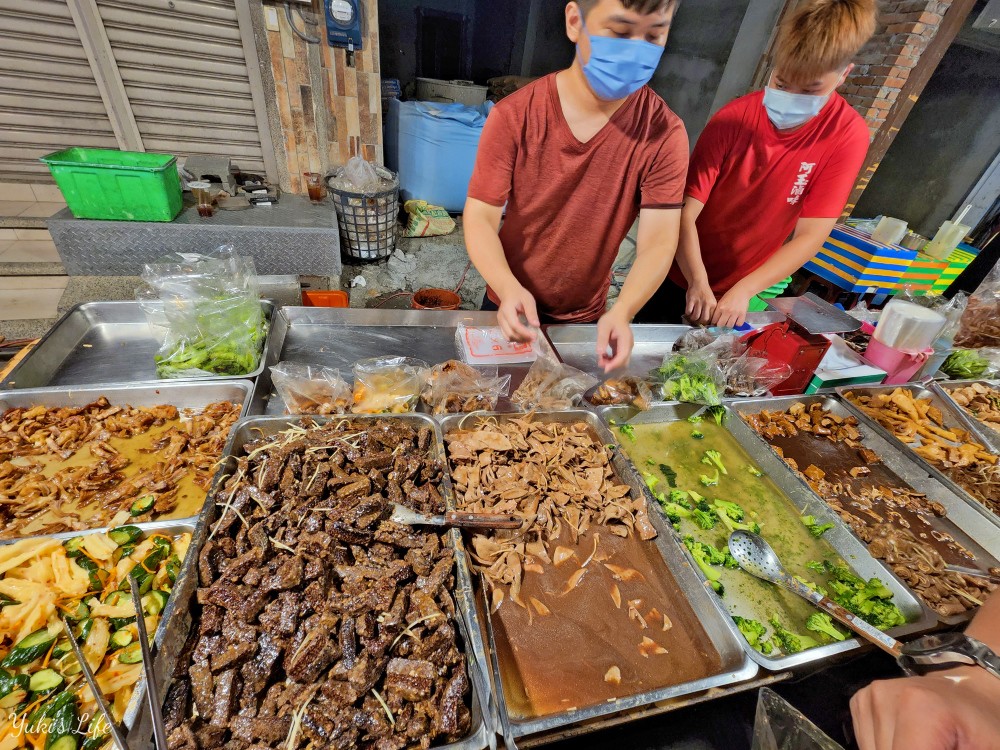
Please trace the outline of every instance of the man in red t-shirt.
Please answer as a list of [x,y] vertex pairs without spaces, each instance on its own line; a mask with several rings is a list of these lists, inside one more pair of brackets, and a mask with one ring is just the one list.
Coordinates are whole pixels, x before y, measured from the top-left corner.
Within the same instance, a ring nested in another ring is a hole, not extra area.
[[664,284],[636,317],[639,322],[679,322],[684,313],[693,321],[733,327],[743,324],[752,297],[795,272],[817,253],[843,211],[870,143],[866,123],[836,91],[854,66],[849,62],[875,30],[876,0],[808,0],[779,28],[773,71],[766,88],[731,102],[710,119],[693,152],[686,187],[677,262]]
[[[465,238],[470,257],[489,284],[484,309],[497,309],[499,326],[511,340],[530,340],[540,322],[598,322],[597,360],[607,371],[627,363],[633,346],[630,320],[664,280],[676,250],[689,147],[683,123],[647,85],[662,54],[677,0],[579,0],[565,6],[567,35],[578,47],[572,67],[543,78],[499,102],[489,116],[482,135],[464,214]],[[621,243],[638,215],[637,259],[614,306],[606,312],[611,270]]]

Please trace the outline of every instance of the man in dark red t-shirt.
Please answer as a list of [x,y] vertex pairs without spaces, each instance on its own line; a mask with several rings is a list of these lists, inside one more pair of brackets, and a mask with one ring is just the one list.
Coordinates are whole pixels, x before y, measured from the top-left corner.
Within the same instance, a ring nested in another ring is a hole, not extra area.
[[808,0],[780,27],[772,72],[767,88],[730,102],[709,121],[692,154],[686,188],[677,261],[666,282],[635,318],[642,323],[679,322],[685,312],[690,320],[724,326],[742,325],[752,297],[794,273],[817,253],[843,211],[870,143],[866,123],[836,91],[854,66],[849,62],[875,30],[876,0]]
[[[481,139],[464,215],[465,238],[470,257],[489,284],[484,309],[498,309],[498,323],[510,340],[529,340],[541,321],[598,322],[597,362],[607,370],[626,364],[632,349],[631,319],[664,280],[676,250],[689,145],[683,123],[647,85],[663,51],[677,0],[580,0],[566,5],[567,36],[578,46],[572,67],[541,79],[499,102],[488,117]],[[605,311],[611,271],[621,243],[638,215],[637,259],[613,308]]]

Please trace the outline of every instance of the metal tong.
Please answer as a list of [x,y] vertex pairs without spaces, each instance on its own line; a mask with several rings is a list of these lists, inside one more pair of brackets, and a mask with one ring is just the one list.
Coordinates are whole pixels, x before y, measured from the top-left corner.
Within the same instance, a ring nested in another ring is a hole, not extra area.
[[487,529],[519,529],[523,522],[519,516],[449,511],[440,515],[432,515],[420,513],[400,504],[394,504],[391,519],[394,522],[405,525],[426,525],[444,527]]
[[120,750],[129,750],[123,729],[115,720],[112,713],[99,688],[94,674],[84,656],[70,624],[66,617],[62,616],[62,621],[74,653],[79,664],[83,675],[108,726],[115,745]]
[[496,688],[495,693],[501,726],[500,727],[506,750],[518,750],[511,726],[503,689],[499,662],[496,650],[496,644],[494,628],[489,603],[485,598],[487,589],[485,576],[481,574],[480,583],[484,598],[484,606],[490,661],[493,680]]

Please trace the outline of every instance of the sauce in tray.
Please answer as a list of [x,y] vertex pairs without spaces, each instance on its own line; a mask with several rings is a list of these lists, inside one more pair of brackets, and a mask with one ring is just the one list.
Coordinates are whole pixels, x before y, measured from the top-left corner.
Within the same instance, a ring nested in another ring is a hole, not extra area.
[[[514,718],[531,718],[581,708],[707,677],[721,671],[721,659],[652,542],[615,536],[596,526],[574,545],[563,539],[560,543],[574,550],[574,556],[558,565],[544,565],[542,573],[526,571],[521,591],[524,608],[506,598],[493,615],[508,709]],[[599,537],[596,553],[585,567],[581,567],[595,549],[595,533]]]
[[[807,562],[839,559],[832,547],[821,538],[814,538],[800,520],[800,514],[792,503],[766,475],[757,478],[748,468],[754,464],[730,432],[706,418],[695,426],[685,420],[669,423],[633,423],[635,441],[623,435],[619,441],[640,472],[647,472],[659,480],[653,492],[671,490],[669,479],[660,468],[661,463],[676,473],[676,489],[696,491],[710,502],[719,499],[734,502],[743,507],[749,519],[761,524],[761,535],[769,542],[791,574],[822,586],[828,583],[824,576],[806,567]],[[766,625],[771,615],[777,615],[789,629],[806,634],[804,622],[816,609],[799,597],[740,570],[721,567],[715,568],[725,589],[722,599],[731,614],[757,620]],[[721,549],[727,545],[729,530],[721,522],[709,530],[702,529],[689,519],[681,519],[679,536],[688,536]],[[715,467],[701,463],[706,450],[718,450],[729,474],[721,474],[718,485],[706,487],[699,481],[702,474],[712,476]],[[691,436],[695,428],[705,436],[701,440]]]

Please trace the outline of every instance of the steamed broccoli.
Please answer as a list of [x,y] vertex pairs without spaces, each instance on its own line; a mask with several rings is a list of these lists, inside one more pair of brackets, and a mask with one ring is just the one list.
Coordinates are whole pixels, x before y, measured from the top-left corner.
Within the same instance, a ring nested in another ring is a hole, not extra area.
[[835,627],[831,617],[827,614],[823,612],[815,612],[808,617],[806,621],[806,627],[808,630],[826,635],[836,641],[845,641],[848,636]]
[[726,413],[724,405],[718,404],[708,406],[707,411],[715,420],[717,425],[721,426]]
[[678,504],[690,510],[694,507],[688,499],[687,500],[689,493],[681,490],[674,489],[670,491],[669,498],[670,502]]
[[691,433],[691,437],[695,439],[700,439],[698,440],[705,438],[704,433],[697,429],[693,429]]
[[[681,518],[691,518],[691,509],[680,503],[676,502],[672,499],[677,491],[672,491],[670,500],[663,492],[656,494],[656,498],[667,517],[674,525],[678,524]],[[685,493],[679,493],[682,500]]]
[[733,614],[732,618],[740,631],[750,645],[765,654],[769,654],[773,649],[769,639],[766,638],[767,631],[765,626],[758,621],[741,617]]
[[706,577],[710,581],[718,581],[721,576],[720,572],[714,568],[712,560],[717,558],[721,555],[712,545],[708,545],[697,541],[691,536],[684,536],[683,542],[692,555],[696,563]]
[[693,490],[689,490],[688,494],[691,498],[695,506],[705,511],[710,511],[711,507],[704,496]]
[[820,645],[818,641],[808,636],[801,635],[788,630],[784,626],[779,619],[777,615],[772,615],[769,621],[775,631],[775,638],[783,650],[788,654],[797,653]]
[[707,465],[714,466],[724,475],[728,475],[728,472],[723,463],[721,453],[717,450],[710,449],[705,451],[701,462]]
[[761,528],[759,523],[752,521],[745,521],[746,514],[743,508],[737,504],[726,500],[715,499],[714,504],[717,515],[731,532],[738,530],[743,530],[758,534],[760,533]]
[[801,516],[801,521],[807,528],[813,537],[818,538],[822,536],[825,532],[834,527],[834,523],[819,524],[813,515]]
[[835,564],[828,561],[814,562],[806,564],[809,569],[826,574],[829,578],[830,597],[849,611],[882,630],[886,630],[906,622],[905,616],[891,600],[893,595],[891,590],[876,577],[866,581],[855,574],[843,564]]
[[740,564],[731,553],[727,544],[727,546],[720,551],[723,556],[722,566],[728,569],[740,569]]
[[720,473],[718,469],[716,469],[713,476],[709,476],[704,474],[700,475],[700,481],[703,486],[709,487],[718,485],[720,477]]
[[709,530],[714,528],[718,520],[716,515],[712,510],[706,511],[696,507],[692,514],[693,519],[702,530]]
[[633,425],[627,423],[616,426],[620,433],[626,436],[633,442],[635,442],[636,438]]
[[642,471],[642,476],[648,488],[653,491],[655,487],[659,482],[659,478],[646,471]]
[[751,465],[747,465],[745,468],[750,474],[758,478],[763,476],[763,472],[755,466]]

